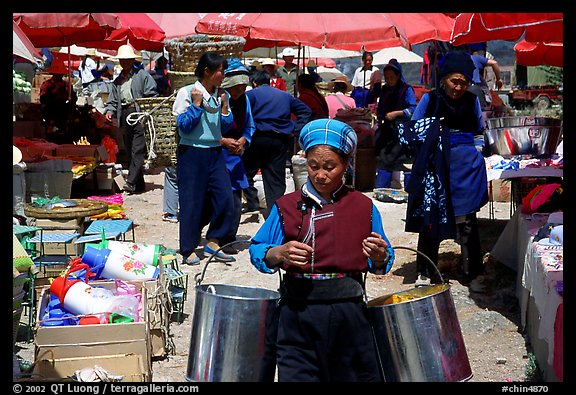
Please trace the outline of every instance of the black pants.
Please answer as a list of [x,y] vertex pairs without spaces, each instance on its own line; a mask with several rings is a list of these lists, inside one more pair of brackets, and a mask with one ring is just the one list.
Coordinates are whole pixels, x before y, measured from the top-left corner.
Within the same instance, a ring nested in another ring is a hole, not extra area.
[[123,109],[121,119],[119,125],[124,134],[124,143],[126,147],[128,158],[129,173],[126,182],[135,186],[137,191],[142,192],[145,190],[145,186],[143,170],[147,149],[145,140],[144,129],[139,122],[134,125],[130,125],[126,122],[126,118],[132,113],[136,111],[134,105]]
[[247,202],[247,208],[251,210],[257,210],[259,207],[258,192],[254,185],[254,177],[260,169],[261,171],[267,208],[265,217],[267,217],[272,207],[277,199],[284,195],[286,188],[286,162],[288,155],[288,150],[292,145],[292,136],[269,131],[256,131],[253,136],[251,143],[242,156],[243,163],[250,186],[244,191]]
[[304,302],[289,301],[280,305],[277,339],[278,382],[379,382],[383,380],[379,366],[378,356],[368,317],[367,308],[362,301],[332,302],[308,304]]
[[[462,221],[457,221],[457,240],[461,247],[461,258],[463,271],[466,276],[471,279],[483,273],[483,264],[482,260],[483,256],[481,249],[476,213],[472,213],[465,216]],[[417,249],[431,259],[438,266],[438,257],[439,247],[441,240],[431,237],[426,231],[419,234]],[[434,275],[436,271],[425,258],[418,255],[416,263],[418,273],[430,277]]]

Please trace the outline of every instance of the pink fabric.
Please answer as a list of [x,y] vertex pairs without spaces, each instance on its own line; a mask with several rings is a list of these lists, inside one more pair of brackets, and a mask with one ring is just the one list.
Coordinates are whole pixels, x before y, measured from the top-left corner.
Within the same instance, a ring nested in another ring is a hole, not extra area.
[[563,303],[561,303],[557,310],[555,322],[554,327],[554,351],[553,366],[554,372],[557,378],[561,381],[563,381]]
[[[337,110],[344,107],[340,101],[340,100],[350,107],[355,109],[356,105],[354,99],[350,97],[343,94],[337,94],[335,95],[329,95],[325,97],[325,99],[328,105],[329,113],[329,118],[333,119],[336,116]],[[338,95],[338,98],[335,96]]]
[[551,184],[546,184],[535,188],[526,196],[522,200],[522,213],[526,214],[530,214],[538,211],[539,207],[548,202],[556,190],[556,189],[561,187],[561,185],[556,183]]

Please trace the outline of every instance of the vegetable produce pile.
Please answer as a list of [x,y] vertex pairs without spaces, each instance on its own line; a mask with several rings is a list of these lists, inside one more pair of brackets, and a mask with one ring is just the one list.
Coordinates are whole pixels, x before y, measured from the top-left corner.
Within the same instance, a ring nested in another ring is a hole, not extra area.
[[25,74],[21,72],[17,72],[13,69],[13,91],[17,92],[21,92],[26,94],[30,93],[32,88],[32,84],[26,80]]

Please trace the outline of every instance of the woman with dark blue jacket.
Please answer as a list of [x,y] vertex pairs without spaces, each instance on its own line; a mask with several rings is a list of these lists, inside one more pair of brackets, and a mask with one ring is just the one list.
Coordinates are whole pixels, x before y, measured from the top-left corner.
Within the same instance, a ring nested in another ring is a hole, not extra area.
[[[425,94],[412,115],[412,120],[417,120],[414,130],[417,150],[410,180],[407,190],[409,194],[406,223],[406,231],[419,233],[418,250],[427,256],[437,265],[440,241],[447,239],[455,239],[459,241],[464,274],[470,280],[483,272],[483,263],[476,214],[488,201],[486,168],[484,158],[474,144],[475,136],[483,134],[484,122],[480,104],[476,96],[468,91],[475,66],[467,53],[447,53],[442,61],[439,74],[441,82],[439,89]],[[425,285],[430,283],[431,270],[426,259],[418,255],[417,261],[418,279],[416,285]]]

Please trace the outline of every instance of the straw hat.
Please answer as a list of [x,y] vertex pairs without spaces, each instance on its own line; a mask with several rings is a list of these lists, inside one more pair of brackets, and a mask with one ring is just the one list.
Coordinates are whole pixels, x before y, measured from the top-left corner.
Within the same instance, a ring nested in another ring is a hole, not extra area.
[[17,147],[13,145],[13,165],[15,165],[19,163],[22,159],[22,154],[21,150]]
[[335,78],[330,81],[327,86],[328,90],[331,91],[333,90],[334,84],[338,82],[346,84],[346,89],[345,93],[352,91],[353,87],[346,76],[342,75]]
[[274,66],[274,69],[276,69],[280,66],[279,65],[275,63],[273,59],[269,58],[265,58],[261,60],[260,64],[263,66],[269,65]]
[[54,59],[51,63],[50,67],[46,70],[48,74],[59,75],[66,75],[68,74],[68,70],[65,65],[63,61],[58,59]]
[[92,56],[96,56],[96,50],[94,48],[90,48],[86,51],[85,55]]
[[315,68],[318,67],[314,60],[312,59],[310,59],[307,64],[307,67]]
[[260,69],[263,67],[261,67],[262,65],[260,61],[256,60],[255,60],[251,63],[251,67],[255,67],[256,69]]
[[134,51],[134,50],[130,45],[126,44],[121,46],[118,49],[118,55],[117,53],[116,59],[134,59],[141,58]]

